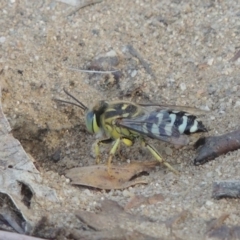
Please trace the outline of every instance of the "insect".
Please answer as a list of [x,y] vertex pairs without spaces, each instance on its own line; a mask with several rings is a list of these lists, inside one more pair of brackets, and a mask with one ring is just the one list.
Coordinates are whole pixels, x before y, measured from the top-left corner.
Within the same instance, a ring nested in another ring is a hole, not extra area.
[[78,103],[57,99],[55,100],[77,106],[85,111],[85,122],[88,131],[92,133],[101,133],[107,138],[100,140],[98,140],[95,145],[96,161],[98,164],[100,160],[100,144],[112,144],[112,147],[109,153],[108,164],[108,172],[111,176],[111,163],[114,155],[119,147],[121,142],[128,146],[132,146],[136,140],[140,140],[143,146],[147,148],[153,156],[153,157],[175,173],[178,173],[170,164],[163,159],[158,151],[151,145],[147,142],[146,137],[152,138],[171,143],[175,145],[184,145],[188,144],[189,140],[187,135],[198,132],[206,132],[207,130],[201,121],[197,120],[195,113],[187,113],[190,112],[194,112],[198,113],[200,110],[193,108],[167,105],[147,104],[138,104],[126,101],[115,101],[117,102],[99,101],[91,110],[76,98],[64,89],[64,92]]

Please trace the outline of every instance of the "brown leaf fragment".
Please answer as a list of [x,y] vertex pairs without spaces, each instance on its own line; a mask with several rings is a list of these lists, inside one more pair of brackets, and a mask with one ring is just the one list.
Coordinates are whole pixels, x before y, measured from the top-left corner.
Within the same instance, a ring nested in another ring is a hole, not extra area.
[[231,230],[232,239],[237,239],[235,240],[240,239],[240,226],[233,226]]
[[147,203],[147,197],[145,197],[141,195],[135,195],[137,196],[133,196],[127,204],[126,204],[124,209],[127,210],[133,208],[135,208]]
[[86,224],[91,228],[98,231],[103,230],[107,230],[116,228],[120,225],[123,226],[126,222],[131,223],[135,225],[146,221],[149,222],[149,218],[143,216],[133,215],[124,211],[123,207],[120,206],[117,202],[110,200],[104,200],[102,203],[101,210],[98,214],[94,213],[85,211],[77,211],[76,217]]
[[163,201],[164,198],[162,194],[156,194],[154,195],[149,197],[145,197],[141,195],[137,195],[132,197],[129,202],[128,202],[124,208],[126,210],[133,208],[138,207],[144,204],[144,205],[148,205],[155,204],[160,201]]
[[123,189],[138,184],[146,184],[147,182],[142,180],[136,179],[132,179],[136,176],[143,172],[147,172],[154,168],[159,163],[156,161],[151,162],[147,161],[148,162],[132,162],[129,164],[124,164],[119,166],[117,165],[111,165],[111,177],[108,173],[107,169],[107,165],[94,165],[85,167],[75,168],[66,171],[66,176],[72,180],[72,184],[86,186],[91,187],[108,190],[113,189]]
[[147,240],[157,240],[155,239],[162,240],[159,238],[155,238],[151,236],[141,233],[137,231],[131,231],[117,227],[118,228],[110,229],[112,230],[94,231],[84,231],[76,230],[72,231],[70,236],[74,239],[93,240]]
[[195,166],[196,165],[200,165],[212,160],[221,155],[224,154],[228,153],[229,151],[233,151],[239,149],[240,147],[240,130],[237,130],[220,136],[216,136],[204,138],[200,138],[195,144],[195,147],[199,149],[197,149],[197,154],[198,154],[194,161]]
[[172,231],[173,225],[178,224],[181,222],[185,221],[185,219],[189,216],[190,212],[187,210],[183,210],[183,211],[176,215],[172,217],[167,220],[166,221],[165,223],[166,227],[171,229]]
[[164,200],[164,198],[162,194],[155,194],[149,197],[148,198],[148,204],[155,204],[159,202]]
[[234,233],[234,226],[233,229],[230,225],[230,227],[225,224],[223,224],[225,220],[229,217],[229,214],[222,214],[219,218],[215,219],[212,220],[207,223],[208,224],[206,229],[206,233],[208,236],[208,237],[222,240],[229,239],[233,239],[232,236]]
[[240,180],[229,180],[225,181],[217,181],[213,183],[212,197],[215,199],[227,198],[240,198]]
[[207,233],[215,229],[217,229],[221,227],[226,219],[229,217],[229,214],[225,214],[227,213],[223,214],[222,214],[219,218],[211,220],[208,224],[206,231],[206,233]]
[[214,229],[207,234],[208,236],[208,237],[216,239],[224,240],[233,239],[231,236],[231,230],[228,226],[224,225],[223,225],[219,227],[215,229]]
[[[130,240],[146,239],[153,240],[157,238],[144,234],[135,229],[133,229],[140,225],[145,224],[149,225],[150,224],[155,224],[148,218],[143,216],[135,215],[125,212],[122,206],[121,206],[116,202],[111,200],[105,199],[101,204],[100,213],[95,213],[84,211],[77,211],[76,217],[86,224],[89,227],[98,232],[92,232],[88,231],[88,232],[75,231],[74,233],[75,239],[86,239],[86,240],[90,239],[97,240],[104,239],[108,240],[112,239],[116,240],[117,239]],[[161,239],[160,237],[156,239]]]
[[209,65],[205,62],[203,63],[201,63],[197,65],[197,66],[199,70],[203,70],[209,67]]

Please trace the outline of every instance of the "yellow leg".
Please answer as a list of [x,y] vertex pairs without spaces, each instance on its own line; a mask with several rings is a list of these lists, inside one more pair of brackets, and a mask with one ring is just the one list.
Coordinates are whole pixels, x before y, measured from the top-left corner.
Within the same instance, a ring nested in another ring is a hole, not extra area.
[[110,138],[106,139],[105,139],[97,141],[96,140],[95,147],[96,163],[97,164],[99,164],[100,160],[100,145],[103,144],[108,144],[114,141]]
[[127,138],[121,138],[121,142],[119,144],[118,151],[118,153],[122,161],[124,160],[124,159],[121,153],[120,154],[120,149],[121,143],[122,142],[127,146],[132,146],[134,142],[131,140]]
[[180,173],[172,167],[168,162],[164,161],[160,154],[154,147],[149,144],[144,140],[142,140],[142,142],[144,145],[150,152],[155,158],[157,160],[163,164],[165,166],[170,169],[173,173],[178,174]]
[[119,137],[114,143],[112,148],[109,153],[108,164],[108,173],[111,177],[111,165],[112,159],[117,150],[119,146],[120,142],[121,139]]

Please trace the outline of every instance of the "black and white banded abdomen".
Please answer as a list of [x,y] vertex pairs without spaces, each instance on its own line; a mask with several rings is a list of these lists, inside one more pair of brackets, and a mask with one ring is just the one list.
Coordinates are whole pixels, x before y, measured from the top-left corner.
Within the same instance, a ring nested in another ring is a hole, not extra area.
[[207,130],[201,121],[197,120],[197,117],[188,113],[181,111],[173,111],[169,112],[169,118],[171,119],[171,123],[170,124],[178,129],[179,133],[184,134],[189,134],[199,132],[206,132]]

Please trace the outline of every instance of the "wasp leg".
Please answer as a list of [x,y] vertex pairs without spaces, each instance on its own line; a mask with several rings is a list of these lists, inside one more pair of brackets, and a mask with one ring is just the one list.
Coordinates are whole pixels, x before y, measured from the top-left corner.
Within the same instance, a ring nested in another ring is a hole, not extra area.
[[120,143],[117,150],[119,152],[117,153],[119,157],[120,157],[123,162],[124,158],[124,157],[121,153],[121,141]]
[[123,157],[124,158],[120,152],[120,145],[122,141],[126,146],[132,146],[134,142],[131,140],[127,138],[123,137],[122,139],[121,137],[121,141],[118,148],[118,153],[122,161],[123,161]]
[[152,146],[149,144],[143,139],[142,138],[142,143],[150,152],[155,158],[157,160],[163,164],[165,166],[170,169],[173,173],[178,174],[180,173],[172,167],[168,162],[164,161],[164,160],[161,156],[159,152]]
[[108,164],[108,173],[111,177],[111,165],[112,159],[117,150],[119,146],[120,142],[121,139],[119,138],[117,139],[116,139],[114,143],[112,148],[109,153]]
[[109,144],[113,142],[113,139],[109,138],[108,139],[104,139],[97,141],[96,140],[95,147],[96,163],[97,164],[99,164],[100,160],[100,145],[103,144]]

